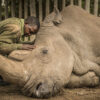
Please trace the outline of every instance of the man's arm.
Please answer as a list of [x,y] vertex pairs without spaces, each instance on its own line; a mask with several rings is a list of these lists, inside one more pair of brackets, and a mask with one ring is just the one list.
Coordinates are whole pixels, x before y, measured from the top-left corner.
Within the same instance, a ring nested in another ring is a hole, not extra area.
[[4,43],[0,42],[0,53],[6,55],[4,54],[8,54],[15,50],[31,50],[35,48],[36,48],[36,46],[27,44],[18,44],[14,43],[12,44]]
[[0,53],[3,54],[8,54],[14,50],[18,50],[22,49],[22,44],[14,44],[16,43],[12,44],[4,43],[0,42]]

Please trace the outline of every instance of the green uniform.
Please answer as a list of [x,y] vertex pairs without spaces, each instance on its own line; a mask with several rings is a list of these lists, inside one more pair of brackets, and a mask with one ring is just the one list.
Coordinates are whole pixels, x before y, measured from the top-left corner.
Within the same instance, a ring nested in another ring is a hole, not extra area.
[[30,40],[29,42],[25,41],[24,40],[24,34],[23,36],[24,32],[24,19],[14,18],[9,18],[5,20],[0,22],[0,53],[3,54],[8,54],[12,51],[14,50],[18,50],[22,49],[22,44],[25,43],[30,43]]

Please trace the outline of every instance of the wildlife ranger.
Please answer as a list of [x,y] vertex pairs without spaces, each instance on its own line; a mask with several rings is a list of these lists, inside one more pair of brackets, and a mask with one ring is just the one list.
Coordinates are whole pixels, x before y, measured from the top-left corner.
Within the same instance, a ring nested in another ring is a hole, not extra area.
[[[39,20],[35,17],[31,16],[26,19],[14,18],[9,18],[0,22],[0,54],[7,55],[13,51],[14,50],[31,50],[35,48],[35,46],[33,46],[35,39],[34,37],[31,41],[30,37],[34,35],[35,37],[40,27],[40,25]],[[26,41],[25,38],[28,38]]]

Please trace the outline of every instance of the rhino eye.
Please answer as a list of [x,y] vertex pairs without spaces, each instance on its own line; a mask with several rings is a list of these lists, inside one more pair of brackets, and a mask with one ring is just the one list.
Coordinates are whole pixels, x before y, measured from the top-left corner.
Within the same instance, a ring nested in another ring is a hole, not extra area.
[[48,50],[44,49],[46,50],[42,50],[43,55],[44,54],[47,54],[48,52]]

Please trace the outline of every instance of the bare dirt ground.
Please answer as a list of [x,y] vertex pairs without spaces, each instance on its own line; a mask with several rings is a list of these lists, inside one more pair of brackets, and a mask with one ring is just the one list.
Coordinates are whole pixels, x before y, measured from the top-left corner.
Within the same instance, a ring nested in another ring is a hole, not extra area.
[[[63,90],[63,92],[58,96],[53,97],[48,99],[43,99],[45,100],[100,100],[100,87],[95,87],[97,88],[83,88],[71,89],[67,89]],[[16,87],[12,86],[2,86],[4,87],[0,86],[0,100],[42,100],[42,99],[38,99],[25,96],[18,91],[20,90]]]

